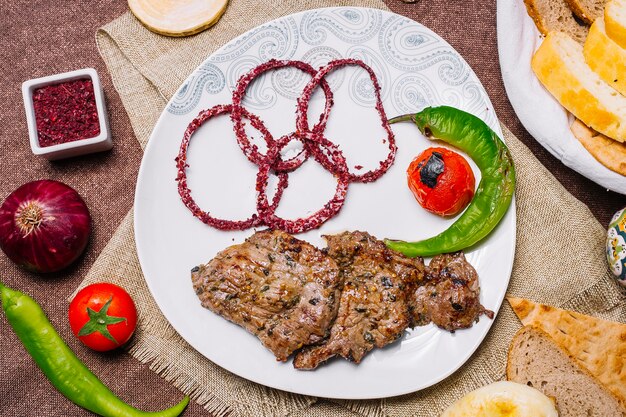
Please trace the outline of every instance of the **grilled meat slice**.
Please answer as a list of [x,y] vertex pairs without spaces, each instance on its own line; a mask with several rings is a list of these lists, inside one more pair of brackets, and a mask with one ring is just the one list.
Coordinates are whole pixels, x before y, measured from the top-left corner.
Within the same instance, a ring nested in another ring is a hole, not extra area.
[[409,299],[414,292],[415,287],[424,277],[424,264],[421,258],[409,259],[398,253],[390,250],[382,242],[365,232],[347,232],[333,236],[325,236],[328,243],[327,253],[338,263],[344,283],[339,304],[339,310],[328,339],[322,345],[306,347],[295,355],[293,367],[301,369],[314,369],[321,363],[337,355],[359,363],[366,353],[375,347],[382,347],[400,338],[405,330],[412,322],[412,316],[409,310]]
[[231,246],[222,251],[206,265],[200,265],[192,270],[193,286],[204,307],[243,327],[258,337],[266,348],[272,351],[278,360],[284,361],[296,350],[305,345],[318,342],[327,336],[331,324],[337,313],[341,284],[338,267],[334,260],[313,246],[284,232],[267,230],[255,233],[242,244]]
[[495,316],[493,312],[484,308],[479,301],[480,290],[477,272],[466,259],[462,251],[458,253],[437,255],[431,261],[427,269],[426,283],[415,290],[413,311],[417,325],[423,325],[431,322],[448,331],[471,327],[474,322],[478,321],[480,315],[484,314],[491,318]]

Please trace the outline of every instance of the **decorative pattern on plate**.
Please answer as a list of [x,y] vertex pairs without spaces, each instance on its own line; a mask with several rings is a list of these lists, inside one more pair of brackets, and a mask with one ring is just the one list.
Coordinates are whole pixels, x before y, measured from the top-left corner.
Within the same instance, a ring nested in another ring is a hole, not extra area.
[[[255,109],[263,109],[270,108],[276,101],[278,93],[267,85],[267,77],[263,76],[256,79],[249,85],[246,91],[246,95],[243,102],[247,107]],[[246,55],[232,61],[229,65],[226,71],[226,77],[230,94],[233,91],[240,77],[263,62],[256,57]]]
[[383,23],[378,38],[380,51],[384,57],[386,62],[399,69],[406,72],[412,72],[421,71],[437,65],[439,78],[448,85],[455,86],[460,85],[468,79],[470,72],[469,68],[455,51],[449,47],[443,45],[431,31],[416,25],[414,21],[400,16],[392,16]]
[[[429,105],[444,104],[461,107],[484,119],[488,124],[495,123],[495,115],[486,102],[482,86],[470,77],[471,69],[454,50],[430,30],[410,19],[373,9],[345,7],[314,10],[267,23],[234,40],[212,56],[198,69],[178,92],[167,110],[172,114],[181,115],[201,110],[200,102],[204,94],[221,94],[225,87],[232,91],[240,76],[252,68],[270,59],[300,59],[317,68],[332,60],[347,57],[361,59],[375,70],[380,82],[382,98],[389,103],[388,116],[417,111]],[[310,77],[294,68],[287,68],[268,73],[253,82],[248,89],[244,103],[250,110],[270,109],[280,97],[295,101]],[[329,74],[328,81],[334,92],[348,79],[347,89],[351,99],[360,106],[369,107],[375,103],[370,78],[360,71],[352,73],[342,70]],[[442,83],[450,87],[443,89],[439,87]]]
[[211,56],[210,60],[215,63],[220,63],[230,61],[247,53],[259,57],[263,62],[272,59],[291,59],[298,47],[299,41],[298,30],[298,26],[294,18],[290,17],[285,19],[280,19],[276,21],[270,22],[247,33],[229,43],[221,50],[217,53]]
[[462,92],[463,96],[460,101],[460,103],[465,103],[465,110],[479,117],[489,125],[492,126],[497,123],[496,117],[494,111],[490,111],[484,100],[484,98],[487,94],[483,86],[477,81],[469,81],[463,84]]
[[304,13],[300,27],[300,33],[303,41],[311,45],[319,45],[327,41],[328,31],[344,42],[355,44],[359,44],[364,43],[375,36],[380,27],[382,19],[382,14],[381,10],[357,8],[342,8],[338,9],[322,9]]
[[171,114],[182,115],[187,113],[197,106],[204,88],[208,94],[216,94],[223,90],[226,84],[224,75],[218,67],[209,62],[205,62],[201,66],[179,90],[175,95],[167,109]]
[[[301,94],[306,84],[310,80],[310,76],[295,68],[290,67],[270,72],[272,87],[277,93],[286,98],[295,101]],[[316,68],[322,67],[331,61],[342,58],[342,54],[338,51],[330,47],[324,46],[318,46],[310,49],[301,59]],[[344,75],[341,71],[328,76],[327,80],[332,90],[339,88],[343,81]]]
[[[355,46],[347,51],[347,56],[353,58],[361,60],[373,69],[377,76],[381,87],[381,95],[383,102],[387,98],[389,91],[390,78],[387,66],[378,52],[367,46]],[[364,70],[359,70],[350,77],[350,97],[358,104],[365,107],[371,107],[375,105],[376,99],[375,92],[371,80]]]
[[428,76],[418,73],[406,74],[396,79],[392,87],[392,104],[398,115],[417,112],[428,106],[447,104],[453,106],[458,105],[459,100],[457,92],[448,90],[439,92]]

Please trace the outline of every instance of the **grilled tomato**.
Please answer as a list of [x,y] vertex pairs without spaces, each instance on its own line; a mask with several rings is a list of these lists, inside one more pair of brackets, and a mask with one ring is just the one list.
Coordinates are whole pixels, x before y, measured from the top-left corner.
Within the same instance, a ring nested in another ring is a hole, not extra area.
[[416,199],[423,208],[435,214],[446,217],[453,216],[459,213],[467,206],[474,196],[475,178],[471,168],[467,161],[459,154],[443,147],[432,147],[427,149],[415,158],[407,169],[408,184]]

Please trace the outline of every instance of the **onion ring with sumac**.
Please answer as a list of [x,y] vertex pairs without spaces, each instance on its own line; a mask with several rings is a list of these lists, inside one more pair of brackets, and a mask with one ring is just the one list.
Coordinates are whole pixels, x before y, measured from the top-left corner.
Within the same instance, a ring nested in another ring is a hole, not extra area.
[[[394,162],[396,151],[395,139],[382,105],[379,83],[373,70],[362,61],[354,59],[339,59],[331,62],[317,71],[310,65],[301,61],[271,60],[254,68],[239,79],[232,96],[232,104],[218,105],[203,111],[189,124],[185,132],[176,161],[178,172],[178,191],[184,204],[195,216],[208,225],[223,230],[241,230],[262,225],[294,234],[303,232],[316,228],[337,214],[344,204],[350,182],[373,182],[382,176]],[[248,160],[259,167],[256,181],[257,201],[257,212],[246,220],[236,221],[219,219],[202,210],[193,199],[186,183],[187,153],[192,134],[210,118],[230,112],[238,144]],[[389,152],[386,159],[381,161],[378,168],[359,175],[350,173],[344,156],[339,147],[323,135],[333,103],[333,94],[325,78],[327,74],[341,67],[352,65],[362,67],[369,75],[375,90],[377,111],[388,137],[382,142],[388,144]],[[275,140],[259,117],[245,109],[242,105],[246,90],[253,79],[268,71],[286,67],[294,67],[312,76],[297,102],[296,131],[283,136]],[[288,173],[298,168],[308,159],[309,154],[338,180],[334,196],[319,210],[310,216],[289,220],[278,217],[275,213],[284,190],[288,185]],[[310,129],[307,114],[312,93],[319,85],[323,89],[326,99],[324,109],[317,123]],[[245,130],[244,118],[248,119],[252,127],[261,133],[267,146],[266,154],[261,153],[256,145],[251,143]],[[282,159],[281,152],[291,140],[298,140],[303,143],[303,148],[296,156],[286,160]],[[267,192],[270,171],[274,172],[280,179],[270,205]]]
[[[319,69],[316,74],[305,87],[297,102],[297,114],[296,127],[299,132],[308,132],[308,118],[307,114],[309,106],[309,102],[315,88],[319,85],[324,82],[325,77],[331,72],[341,67],[348,66],[358,66],[364,69],[368,74],[373,84],[376,98],[376,108],[380,117],[382,126],[387,134],[386,142],[389,148],[389,152],[387,158],[379,163],[379,167],[373,170],[360,174],[348,173],[350,182],[361,182],[366,183],[375,181],[383,175],[390,167],[394,162],[397,149],[395,141],[395,137],[392,131],[382,104],[381,89],[377,78],[372,68],[360,60],[349,58],[331,61],[325,66]],[[337,169],[329,158],[322,151],[318,146],[312,146],[311,142],[307,141],[305,147],[324,168],[331,172]],[[321,133],[314,130],[311,132],[315,135]]]
[[345,158],[337,146],[320,134],[304,134],[293,133],[279,139],[274,147],[268,151],[268,160],[279,157],[281,151],[291,140],[296,139],[303,142],[314,141],[315,146],[323,146],[329,153],[336,168],[334,174],[337,180],[337,185],[335,193],[331,200],[315,213],[307,217],[289,220],[278,217],[275,213],[275,209],[268,204],[266,189],[272,164],[266,163],[260,164],[256,182],[257,198],[257,210],[264,224],[271,228],[281,230],[293,234],[301,233],[318,227],[338,213],[344,203],[349,183],[348,174],[348,169]]
[[[187,151],[191,138],[200,126],[213,117],[224,114],[230,113],[233,109],[233,105],[217,105],[209,109],[201,111],[195,119],[190,122],[184,134],[178,155],[175,159],[178,171],[176,179],[178,183],[178,191],[182,201],[192,214],[206,224],[221,230],[244,230],[261,224],[261,219],[256,213],[246,220],[237,221],[221,219],[217,218],[202,210],[197,204],[191,195],[191,191],[188,187],[187,182],[186,170],[189,166],[187,163]],[[263,134],[268,142],[268,149],[276,149],[275,142],[261,120],[255,115],[244,109],[240,110],[245,117],[249,119],[253,127]],[[282,196],[283,190],[288,186],[288,177],[286,173],[278,174],[279,180],[276,191],[273,197],[272,204],[268,206],[270,210],[275,210]],[[264,157],[262,163],[266,163]]]
[[[242,115],[245,116],[245,109],[242,104],[246,90],[253,80],[268,71],[289,67],[294,67],[308,74],[312,77],[316,76],[317,72],[311,65],[303,61],[287,60],[277,60],[273,59],[252,69],[247,73],[240,77],[232,95],[232,108],[231,117],[238,143],[248,160],[259,165],[264,157],[258,150],[257,146],[251,143],[246,133]],[[280,158],[276,160],[272,168],[276,172],[289,172],[298,168],[310,156],[305,142],[302,150],[295,156],[285,161]],[[326,98],[324,109],[312,131],[317,132],[324,132],[329,114],[333,104],[333,94],[326,80],[322,79],[318,84],[320,84]],[[266,140],[269,149],[273,141]],[[305,131],[309,130],[308,124]]]

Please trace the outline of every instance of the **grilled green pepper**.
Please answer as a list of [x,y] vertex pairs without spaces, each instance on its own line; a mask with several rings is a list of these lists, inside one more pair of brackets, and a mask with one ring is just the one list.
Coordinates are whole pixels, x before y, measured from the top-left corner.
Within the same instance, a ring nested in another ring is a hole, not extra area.
[[458,219],[447,229],[438,235],[418,242],[407,242],[388,239],[384,241],[388,247],[410,257],[421,256],[432,256],[437,254],[454,252],[468,248],[480,241],[492,231],[506,213],[511,202],[515,186],[515,172],[513,160],[507,147],[497,135],[479,118],[456,108],[445,106],[429,107],[418,113],[400,116],[389,120],[389,124],[404,121],[413,121],[424,135],[429,139],[440,140],[458,148],[471,157],[480,170],[482,176],[472,201]]
[[182,413],[189,401],[189,397],[185,397],[180,403],[168,409],[157,412],[144,412],[136,409],[125,403],[114,394],[80,361],[62,339],[50,323],[42,309],[32,298],[25,294],[7,287],[0,283],[0,294],[3,308],[10,324],[25,347],[40,368],[54,386],[67,398],[79,406],[105,417],[175,417]]

